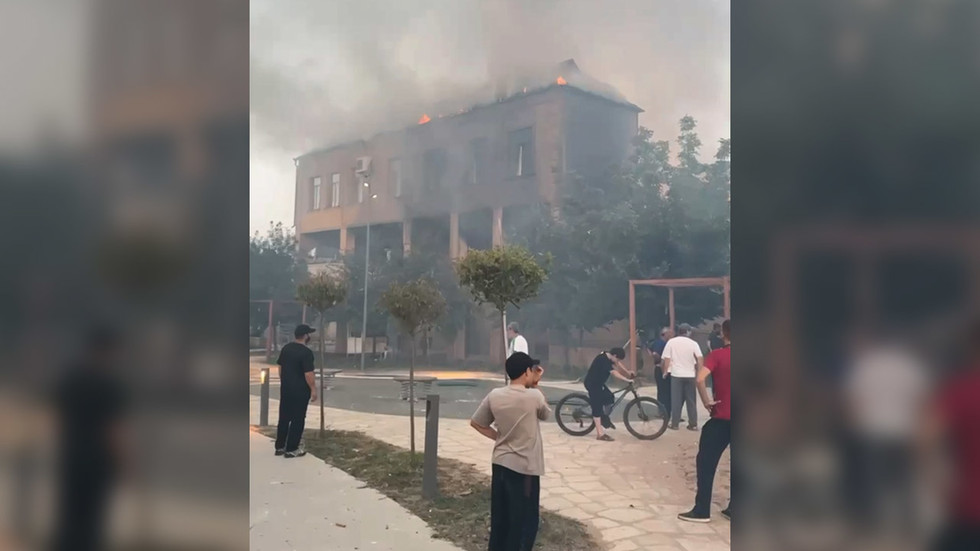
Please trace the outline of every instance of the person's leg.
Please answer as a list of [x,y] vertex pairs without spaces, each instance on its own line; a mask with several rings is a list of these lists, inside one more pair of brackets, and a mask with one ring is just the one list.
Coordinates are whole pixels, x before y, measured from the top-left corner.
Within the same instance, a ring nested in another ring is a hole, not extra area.
[[308,399],[304,400],[300,400],[292,409],[290,413],[290,422],[286,444],[286,452],[294,451],[298,449],[302,438],[305,425],[305,420],[307,409]]
[[599,388],[587,388],[592,416],[596,429],[598,438],[602,438],[605,434],[603,426],[603,414],[604,398]]
[[282,395],[279,402],[279,414],[275,444],[275,451],[285,450],[290,422],[289,411],[290,401],[288,396]]
[[687,403],[688,419],[688,427],[697,427],[698,421],[696,379],[690,378],[684,380],[684,398]]
[[671,381],[670,377],[662,377],[660,382],[658,382],[657,394],[658,394],[657,399],[665,409],[668,419],[671,413]]
[[507,527],[501,550],[513,551],[522,549],[521,544],[524,538],[524,529],[526,525],[526,513],[525,482],[526,476],[501,466],[505,490],[505,516]]
[[696,459],[697,487],[694,512],[699,515],[710,516],[710,502],[712,494],[713,482],[719,461],[725,449],[729,446],[731,438],[731,424],[729,420],[711,419],[705,424],[700,438],[699,447]]
[[525,521],[523,528],[523,538],[520,551],[532,551],[536,538],[539,527],[539,523],[540,505],[539,501],[540,495],[540,476],[535,476],[525,475],[524,492],[524,513],[523,517]]
[[506,551],[506,546],[505,542],[507,535],[507,516],[506,489],[503,478],[503,467],[496,464],[492,464],[491,497],[491,528],[489,540],[489,551]]
[[680,422],[682,405],[683,405],[683,380],[674,377],[670,377],[671,391],[671,413],[670,424],[671,428],[677,428]]

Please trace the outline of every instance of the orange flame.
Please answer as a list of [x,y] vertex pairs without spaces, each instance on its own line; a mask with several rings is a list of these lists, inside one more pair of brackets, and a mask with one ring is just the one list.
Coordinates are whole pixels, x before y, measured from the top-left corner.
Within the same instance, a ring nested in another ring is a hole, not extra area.
[[432,120],[430,118],[427,114],[423,114],[421,118],[419,119],[418,124],[421,125],[428,123]]
[[567,85],[567,81],[561,76],[558,76],[557,80],[556,78],[556,83],[559,85],[563,85],[561,86]]

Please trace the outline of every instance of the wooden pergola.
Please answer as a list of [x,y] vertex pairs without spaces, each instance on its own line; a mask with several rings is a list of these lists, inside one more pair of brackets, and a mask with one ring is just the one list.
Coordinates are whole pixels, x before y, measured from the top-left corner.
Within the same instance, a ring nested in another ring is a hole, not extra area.
[[637,335],[636,320],[636,310],[635,291],[637,286],[667,287],[668,291],[668,302],[669,322],[672,329],[676,328],[675,301],[675,289],[679,288],[700,287],[721,287],[723,291],[723,314],[725,318],[730,318],[730,277],[701,278],[663,279],[629,280],[629,322],[630,340],[629,355],[631,366],[637,366],[635,339]]

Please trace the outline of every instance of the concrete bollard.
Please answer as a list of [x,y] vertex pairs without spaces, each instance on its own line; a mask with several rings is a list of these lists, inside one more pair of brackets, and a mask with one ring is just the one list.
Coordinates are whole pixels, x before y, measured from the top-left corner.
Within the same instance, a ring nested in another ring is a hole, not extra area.
[[270,389],[270,384],[269,379],[270,371],[269,367],[262,367],[260,373],[261,382],[260,397],[260,415],[259,426],[269,426],[269,411]]
[[437,459],[439,408],[439,394],[429,394],[426,398],[426,425],[423,470],[422,494],[425,499],[435,499],[439,495],[438,487],[437,470],[438,466]]

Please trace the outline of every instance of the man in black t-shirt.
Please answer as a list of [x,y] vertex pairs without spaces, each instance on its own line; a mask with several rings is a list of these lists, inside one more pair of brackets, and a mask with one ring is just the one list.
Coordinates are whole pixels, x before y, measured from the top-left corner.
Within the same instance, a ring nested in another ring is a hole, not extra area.
[[281,350],[277,363],[280,368],[280,398],[279,417],[275,447],[275,455],[290,458],[299,457],[306,454],[299,447],[303,432],[308,404],[317,400],[314,376],[314,353],[306,346],[310,340],[310,335],[316,330],[305,324],[300,324],[294,331],[295,341],[286,344]]
[[721,324],[715,322],[712,332],[709,337],[709,352],[723,348],[725,346],[724,341],[722,334]]
[[625,351],[621,348],[613,348],[607,352],[603,352],[596,356],[591,365],[585,378],[584,383],[589,395],[590,404],[597,431],[597,440],[610,441],[614,439],[604,432],[603,428],[615,428],[604,408],[614,403],[614,396],[606,384],[611,375],[629,383],[635,375],[624,367],[621,362],[625,357]]

